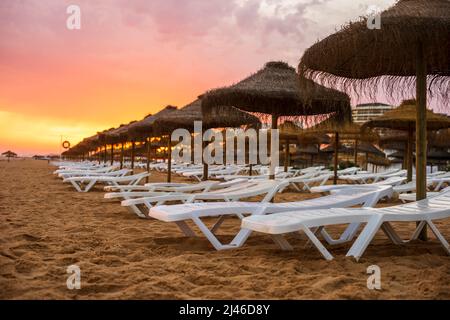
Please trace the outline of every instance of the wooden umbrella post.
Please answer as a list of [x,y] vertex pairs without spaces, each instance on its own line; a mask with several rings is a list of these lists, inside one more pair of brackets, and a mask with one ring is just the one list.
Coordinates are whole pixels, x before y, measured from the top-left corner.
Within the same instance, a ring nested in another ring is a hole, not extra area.
[[168,151],[167,157],[168,161],[168,165],[167,182],[170,183],[171,181],[171,160],[172,156],[171,143],[171,137],[169,134],[168,138],[167,149],[168,147],[167,153]]
[[286,139],[285,145],[285,149],[284,164],[284,172],[287,172],[288,170],[288,165],[289,149],[289,139]]
[[121,146],[120,161],[120,169],[123,169],[124,152],[124,142],[121,142]]
[[[149,136],[146,141],[147,147],[147,152],[146,159],[147,157],[146,167],[147,173],[150,173],[150,168],[151,144],[151,139]],[[149,177],[147,175],[146,179],[146,183],[150,182],[149,181]]]
[[106,165],[107,161],[107,146],[105,143],[104,147],[104,151],[103,160],[105,161],[103,161]]
[[408,131],[406,157],[407,177],[408,182],[412,181],[413,169],[413,150],[412,146],[413,140],[413,131],[411,127],[410,127]]
[[355,166],[357,166],[357,162],[358,150],[358,139],[355,139],[354,154],[354,162]]
[[339,133],[337,132],[335,132],[335,141],[334,160],[334,171],[333,184],[336,185],[337,183],[338,176],[337,173],[338,161],[339,137]]
[[131,156],[131,169],[134,174],[134,169],[135,153],[135,141],[132,141]]
[[[416,193],[416,201],[427,198],[426,189],[426,162],[427,157],[426,153],[427,149],[426,106],[427,95],[426,88],[427,83],[426,74],[427,74],[423,43],[419,42],[418,44],[416,62],[416,96],[417,104],[416,111],[417,109],[416,120]],[[424,241],[427,240],[427,232],[426,227],[424,227],[419,238]]]
[[110,161],[111,167],[114,163],[114,144],[111,144],[111,157]]
[[[269,168],[269,179],[274,180],[275,178],[275,168],[273,168],[272,161],[273,154],[272,149],[272,144],[270,141],[270,152],[271,162]],[[278,120],[278,115],[276,115],[272,114],[271,125],[271,129],[275,130],[276,129],[278,128],[278,124],[277,126]],[[272,139],[272,136],[271,137]]]

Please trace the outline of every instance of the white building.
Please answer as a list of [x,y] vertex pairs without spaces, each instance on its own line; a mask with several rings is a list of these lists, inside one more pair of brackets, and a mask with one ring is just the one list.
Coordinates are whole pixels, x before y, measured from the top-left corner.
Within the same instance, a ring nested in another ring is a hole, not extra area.
[[390,105],[376,102],[372,103],[360,104],[355,106],[352,111],[353,121],[356,123],[361,124],[365,122],[373,119],[379,116],[390,110],[394,109],[395,107]]

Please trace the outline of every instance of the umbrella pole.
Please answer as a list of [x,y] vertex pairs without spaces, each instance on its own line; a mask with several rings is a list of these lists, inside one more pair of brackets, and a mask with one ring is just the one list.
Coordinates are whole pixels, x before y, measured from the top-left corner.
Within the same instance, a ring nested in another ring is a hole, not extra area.
[[[270,143],[271,153],[270,152],[271,161],[269,169],[270,176],[269,174],[269,179],[274,180],[275,178],[275,168],[272,168],[272,159],[273,155],[272,148],[272,143]],[[273,115],[272,113],[271,125],[271,129],[277,129],[278,117],[277,115]]]
[[287,172],[288,166],[289,147],[289,139],[286,139],[285,148],[284,165],[284,172]]
[[354,162],[355,166],[357,166],[357,162],[358,150],[358,141],[359,140],[355,139],[354,158]]
[[[203,161],[203,170],[202,181],[207,181],[208,179],[209,172],[207,171],[209,171],[209,167],[207,163]],[[202,149],[202,154],[203,152],[206,147],[206,142],[203,142],[202,144],[203,148]]]
[[407,171],[407,180],[408,182],[412,181],[412,177],[413,159],[413,152],[412,148],[413,138],[413,131],[411,127],[410,127],[408,131],[407,151],[406,157]]
[[111,160],[110,158],[111,167],[114,163],[114,144],[111,144]]
[[123,165],[124,153],[124,142],[122,142],[121,145],[120,161],[120,169],[123,169]]
[[[146,168],[148,173],[150,173],[150,154],[151,150],[150,137],[148,137],[147,140],[147,157]],[[146,183],[150,182],[149,181],[149,177],[147,175],[146,179]]]
[[171,156],[172,158],[171,149],[171,137],[169,134],[168,138],[168,142],[167,146],[168,150],[167,153],[168,151],[167,159],[168,157],[168,165],[167,182],[170,183],[171,181]]
[[337,183],[338,176],[337,172],[338,162],[338,157],[339,139],[339,133],[337,132],[335,132],[335,142],[334,159],[334,171],[333,184],[336,185]]
[[[426,125],[427,121],[426,116],[426,106],[427,94],[426,89],[427,83],[426,74],[427,74],[423,43],[419,43],[417,48],[416,71],[416,102],[417,100],[416,115],[416,200],[421,200],[427,198],[426,189],[426,183],[427,137]],[[419,238],[422,240],[427,240],[427,232],[426,227],[424,227]]]
[[369,157],[368,153],[367,151],[365,155],[366,157],[366,165],[365,170],[368,171]]
[[107,161],[107,146],[105,143],[104,148],[104,161],[103,161],[106,165]]
[[131,156],[131,168],[133,174],[134,172],[134,168],[135,152],[135,141],[132,141]]

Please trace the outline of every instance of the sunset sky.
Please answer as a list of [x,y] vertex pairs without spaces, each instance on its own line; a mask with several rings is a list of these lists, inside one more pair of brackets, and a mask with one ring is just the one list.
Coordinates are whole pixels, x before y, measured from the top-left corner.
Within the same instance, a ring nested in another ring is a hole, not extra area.
[[[10,149],[22,155],[41,153],[60,152],[61,135],[73,144],[98,131],[142,118],[168,104],[184,106],[206,90],[236,82],[262,67],[265,62],[272,60],[284,60],[296,67],[304,50],[318,40],[331,33],[347,21],[366,14],[367,6],[375,4],[384,9],[393,4],[393,0],[153,0],[1,0],[0,5],[0,152]],[[66,29],[66,7],[76,3],[81,9],[81,30]]]

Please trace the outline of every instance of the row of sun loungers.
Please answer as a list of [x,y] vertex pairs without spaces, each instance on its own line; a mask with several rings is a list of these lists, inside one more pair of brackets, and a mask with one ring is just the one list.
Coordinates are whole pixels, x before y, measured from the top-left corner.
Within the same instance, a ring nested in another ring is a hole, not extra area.
[[[446,251],[450,254],[449,244],[440,233],[434,224],[436,220],[450,217],[450,187],[431,194],[429,199],[397,206],[378,209],[372,208],[382,199],[404,191],[413,192],[412,183],[406,183],[405,171],[395,170],[378,174],[362,173],[357,167],[339,171],[339,178],[357,183],[344,185],[324,185],[332,176],[331,172],[321,167],[296,170],[290,168],[287,172],[277,169],[274,181],[267,179],[267,171],[261,167],[255,167],[256,177],[241,174],[250,172],[247,166],[213,167],[211,176],[221,180],[206,180],[194,184],[180,183],[151,183],[139,185],[148,173],[131,174],[124,170],[118,170],[116,166],[105,166],[88,163],[60,164],[60,168],[54,172],[65,181],[71,183],[77,191],[87,192],[97,183],[105,183],[105,199],[121,199],[121,205],[142,218],[153,218],[163,222],[175,223],[186,236],[196,235],[190,224],[194,224],[216,250],[233,249],[243,245],[252,232],[267,233],[281,249],[292,250],[292,246],[284,236],[292,233],[303,232],[309,241],[328,260],[334,258],[319,238],[320,237],[329,245],[354,242],[346,255],[359,259],[380,228],[394,244],[405,244],[396,233],[390,223],[398,221],[420,222],[410,240],[415,240],[427,224]],[[276,194],[284,191],[288,186],[298,191],[330,193],[321,197],[309,200],[281,203],[271,202]],[[217,238],[217,232],[225,219],[233,216],[241,219],[241,227],[230,243],[224,244]],[[198,180],[202,167],[186,165],[174,166],[174,172]],[[329,225],[346,224],[347,228],[336,240],[325,230]],[[430,185],[437,184],[442,185],[450,182],[450,178],[444,172],[430,176]],[[216,222],[210,229],[204,222],[204,218],[217,218]],[[259,202],[246,202],[240,201],[257,196],[261,197]],[[406,201],[412,200],[413,194],[399,196]],[[154,170],[164,170],[164,166],[159,163],[154,165]]]

